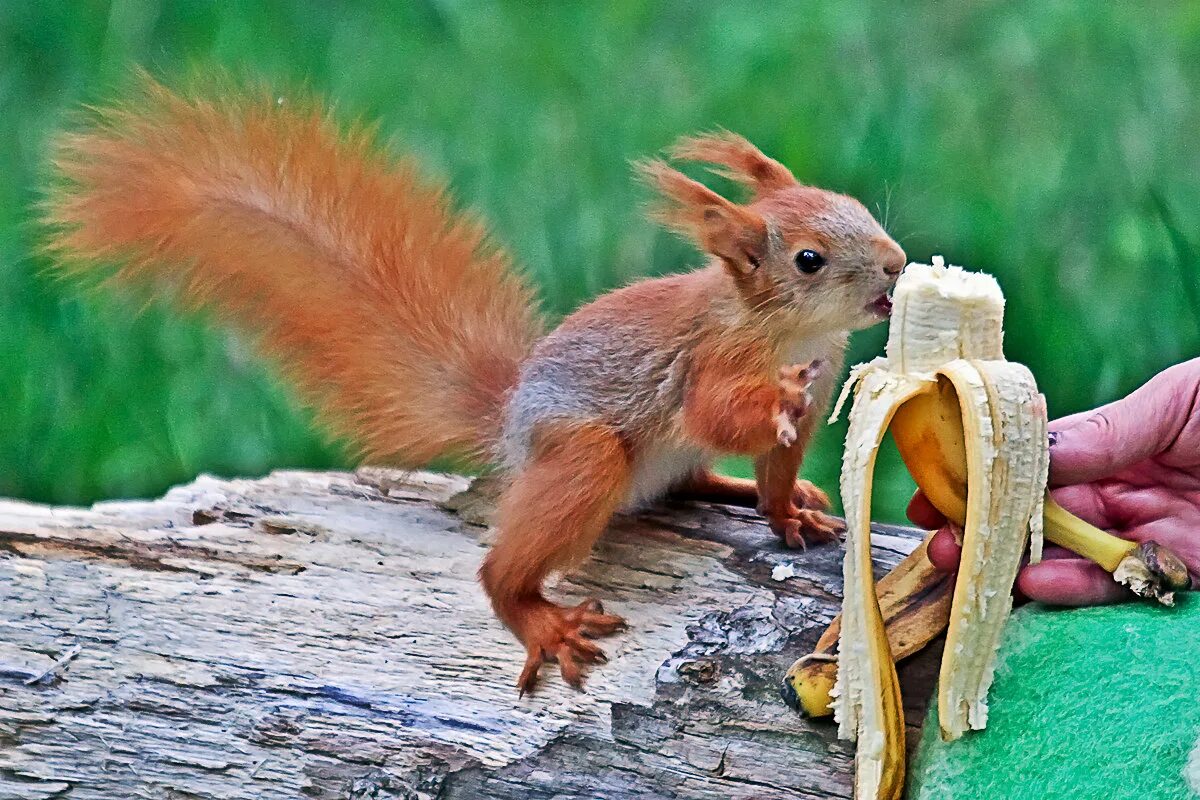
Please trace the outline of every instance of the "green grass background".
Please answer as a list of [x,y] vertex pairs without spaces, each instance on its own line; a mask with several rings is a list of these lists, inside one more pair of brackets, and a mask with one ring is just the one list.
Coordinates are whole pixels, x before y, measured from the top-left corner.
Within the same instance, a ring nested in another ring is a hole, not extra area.
[[[341,449],[312,431],[309,415],[243,341],[196,318],[110,291],[87,291],[47,276],[33,206],[46,182],[48,143],[81,105],[116,98],[136,64],[167,80],[213,65],[270,81],[282,95],[302,83],[330,97],[344,118],[378,119],[385,141],[450,181],[461,204],[479,209],[537,280],[548,312],[559,316],[596,294],[636,278],[694,266],[698,256],[643,219],[644,194],[631,179],[627,161],[660,150],[679,134],[721,125],[745,134],[809,182],[854,194],[876,210],[915,260],[941,252],[952,262],[996,273],[1008,297],[1008,354],[1032,367],[1056,415],[1089,407],[1128,391],[1159,369],[1200,352],[1200,3],[984,2],[575,3],[373,2],[7,1],[0,10],[0,495],[78,504],[106,497],[152,495],[201,471],[250,476],[281,466],[330,467],[346,463]],[[911,487],[895,457],[883,458],[878,515],[898,519]],[[824,429],[804,471],[834,489],[843,427]],[[883,326],[855,337],[852,362],[880,352]]]

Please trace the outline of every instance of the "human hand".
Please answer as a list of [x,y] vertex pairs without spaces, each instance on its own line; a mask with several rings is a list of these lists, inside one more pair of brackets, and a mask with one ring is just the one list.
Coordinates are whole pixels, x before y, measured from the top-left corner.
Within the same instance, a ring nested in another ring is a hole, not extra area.
[[[1050,423],[1050,483],[1054,499],[1071,513],[1118,536],[1137,542],[1152,540],[1170,549],[1185,562],[1196,586],[1200,570],[1200,361],[1200,357],[1163,371],[1127,397],[1092,411],[1072,415]],[[1047,604],[1076,606],[1115,602],[1130,596],[1102,567],[1062,548],[1048,546],[1041,564],[1025,566],[1017,577],[1017,590],[1021,595]],[[908,517],[917,525],[938,531],[928,547],[929,557],[939,569],[956,570],[961,553],[954,528],[919,491],[908,506]]]

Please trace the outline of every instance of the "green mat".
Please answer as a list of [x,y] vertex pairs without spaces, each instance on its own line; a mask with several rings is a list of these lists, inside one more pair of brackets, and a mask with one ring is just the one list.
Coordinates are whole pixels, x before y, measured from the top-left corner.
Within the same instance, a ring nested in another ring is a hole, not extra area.
[[947,744],[939,739],[935,707],[930,713],[912,773],[908,797],[917,800],[1059,800],[1191,800],[1200,794],[1200,596],[1186,596],[1172,610],[1137,603],[1089,609],[1055,610],[1030,605],[1017,610],[1006,629],[995,680],[990,693],[988,728]]

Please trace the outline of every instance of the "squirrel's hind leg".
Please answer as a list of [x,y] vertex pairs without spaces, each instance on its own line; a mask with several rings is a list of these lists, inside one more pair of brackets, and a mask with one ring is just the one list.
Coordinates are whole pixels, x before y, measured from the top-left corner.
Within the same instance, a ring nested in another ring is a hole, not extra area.
[[598,602],[590,599],[572,608],[561,607],[544,598],[541,585],[548,574],[584,560],[627,493],[630,475],[630,459],[626,446],[612,429],[599,424],[559,423],[535,430],[531,457],[501,497],[498,512],[498,537],[479,573],[497,615],[526,647],[528,656],[517,684],[522,694],[534,688],[541,663],[557,661],[564,681],[580,689],[584,665],[604,660],[604,653],[589,638],[610,634],[624,625],[620,617],[605,613]]
[[719,474],[708,468],[695,472],[668,494],[670,498],[676,500],[707,502],[752,508],[756,508],[759,501],[759,492],[755,480],[732,477]]
[[814,528],[837,527],[837,523],[819,512],[829,510],[830,504],[827,494],[809,481],[794,477],[800,461],[799,447],[787,448],[779,447],[756,460],[756,480],[746,479],[722,475],[709,470],[698,471],[670,492],[670,498],[676,500],[718,503],[756,509],[768,516],[779,518],[780,536],[786,539],[784,519],[796,519],[805,510],[814,512],[810,521],[818,524],[806,526],[817,536],[822,534]]

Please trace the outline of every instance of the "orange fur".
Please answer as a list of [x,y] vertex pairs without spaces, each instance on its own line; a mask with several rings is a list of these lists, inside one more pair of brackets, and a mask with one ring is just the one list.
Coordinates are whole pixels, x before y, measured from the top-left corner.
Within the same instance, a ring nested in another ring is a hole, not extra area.
[[804,456],[809,434],[803,432],[799,441],[791,447],[777,447],[755,460],[755,475],[759,500],[757,509],[767,520],[771,528],[789,547],[804,548],[809,538],[819,541],[836,541],[838,526],[821,512],[829,510],[829,498],[824,492],[810,482],[796,477]]
[[724,168],[709,170],[714,173],[746,185],[758,196],[785,189],[796,184],[794,176],[784,165],[768,157],[746,139],[727,131],[682,138],[671,148],[671,156],[677,159],[711,163]]
[[673,499],[716,503],[754,508],[757,506],[759,497],[757,483],[753,480],[722,475],[708,469],[704,469],[692,475],[670,494]]
[[717,451],[750,455],[757,455],[774,447],[777,440],[776,420],[781,411],[781,392],[778,383],[769,375],[770,354],[763,348],[752,348],[747,340],[741,346],[726,353],[708,352],[699,357],[695,376],[683,405],[683,427],[689,435]]
[[[826,510],[830,507],[828,496],[811,482],[794,478],[803,458],[804,448],[797,446],[792,448],[775,448],[755,460],[756,479],[737,478],[703,470],[693,475],[670,494],[673,499],[716,503],[757,509],[765,515],[785,516],[799,508]],[[789,456],[783,460],[779,457],[785,453]]]
[[[447,453],[498,460],[512,471],[499,505],[497,540],[479,574],[499,619],[525,644],[527,656],[518,685],[531,690],[543,661],[555,660],[568,683],[581,683],[583,666],[604,657],[589,637],[613,632],[622,622],[591,600],[573,608],[558,607],[542,594],[546,576],[582,561],[614,512],[678,487],[684,494],[758,503],[774,530],[793,546],[830,531],[824,494],[795,476],[807,442],[833,387],[847,332],[879,321],[871,305],[892,285],[905,256],[856,200],[798,184],[788,170],[739,137],[726,132],[680,140],[673,154],[714,164],[755,193],[750,205],[734,203],[658,160],[638,168],[662,196],[657,218],[692,239],[713,259],[706,268],[618,289],[575,312],[543,339],[529,289],[477,222],[453,212],[441,188],[418,179],[412,166],[383,159],[361,127],[342,134],[314,104],[225,91],[219,101],[182,99],[147,78],[133,103],[99,113],[92,130],[64,138],[56,161],[64,181],[49,201],[50,247],[82,270],[107,260],[126,264],[117,275],[175,289],[190,305],[208,304],[256,335],[317,405],[331,429],[358,442],[366,456],[415,467]],[[707,470],[716,451],[755,455],[757,484],[720,478]],[[810,247],[830,256],[825,270],[809,275],[797,270],[796,253]],[[797,356],[831,363],[815,384],[802,375]]]
[[767,229],[763,218],[747,207],[734,204],[702,184],[689,178],[661,161],[651,160],[637,164],[637,169],[645,181],[657,189],[666,202],[654,211],[655,218],[667,227],[693,239],[707,252],[719,257],[737,272],[747,272],[757,267],[763,257],[767,243]]
[[342,134],[314,105],[257,94],[226,93],[218,102],[185,100],[147,78],[133,103],[100,112],[91,131],[63,137],[55,163],[65,182],[50,198],[48,218],[56,227],[49,246],[81,269],[106,261],[124,261],[120,275],[175,287],[188,303],[211,305],[255,334],[315,404],[330,429],[356,442],[367,457],[413,467],[447,453],[487,459],[498,428],[502,401],[541,330],[528,288],[478,223],[453,213],[442,189],[418,178],[411,164],[393,164],[372,150],[372,137],[362,128]]
[[514,632],[528,650],[526,666],[519,681],[522,692],[532,690],[542,661],[558,660],[564,679],[578,687],[582,677],[578,662],[603,658],[598,648],[585,642],[580,636],[607,633],[621,624],[620,618],[584,608],[565,609],[548,602],[542,594],[542,583],[548,574],[575,564],[584,559],[604,529],[626,490],[630,475],[629,452],[613,430],[598,424],[561,424],[538,430],[531,459],[502,497],[498,512],[499,537],[485,559],[479,574],[499,619]]

